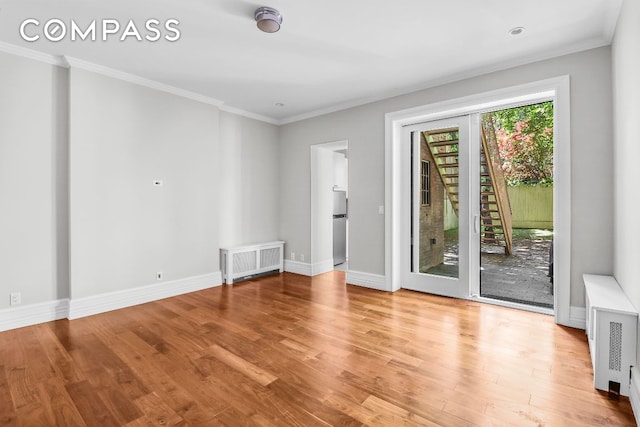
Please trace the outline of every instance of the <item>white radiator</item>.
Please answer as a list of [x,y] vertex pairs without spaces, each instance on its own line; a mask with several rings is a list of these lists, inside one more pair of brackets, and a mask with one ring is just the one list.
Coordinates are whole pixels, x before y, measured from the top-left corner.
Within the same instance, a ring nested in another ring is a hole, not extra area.
[[283,241],[275,241],[266,243],[246,245],[220,249],[220,263],[222,272],[223,280],[226,284],[232,284],[236,281],[250,278],[254,276],[272,272],[283,272]]
[[635,364],[636,354],[636,349],[638,313],[614,278],[610,276],[591,275],[585,274],[583,278],[586,292],[586,329],[594,374],[594,387],[614,394],[629,395],[631,365]]

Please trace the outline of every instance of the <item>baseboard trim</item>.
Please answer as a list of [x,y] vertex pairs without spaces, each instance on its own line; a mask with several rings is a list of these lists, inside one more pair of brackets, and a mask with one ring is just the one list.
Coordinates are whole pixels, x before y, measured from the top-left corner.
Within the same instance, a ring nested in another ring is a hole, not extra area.
[[580,329],[586,330],[586,307],[581,307],[571,306],[570,308],[569,319],[566,325],[567,326],[575,328]]
[[312,272],[313,268],[311,264],[297,261],[289,260],[284,259],[284,271],[288,272],[308,276],[312,276]]
[[315,275],[323,274],[334,270],[333,258],[316,263],[312,264],[311,268],[312,276],[317,276]]
[[133,288],[120,291],[96,295],[88,297],[76,299],[71,299],[69,302],[68,319],[75,319],[110,311],[146,303],[183,294],[222,285],[221,271],[213,273]]
[[356,271],[348,270],[346,276],[346,280],[347,284],[350,284],[369,288],[384,291],[391,291],[387,286],[386,280],[386,276]]
[[633,366],[631,368],[631,373],[630,392],[629,397],[636,424],[640,426],[640,371],[637,367]]
[[66,318],[69,308],[69,299],[61,299],[46,302],[4,309],[0,309],[0,331],[4,331],[33,325],[37,324]]

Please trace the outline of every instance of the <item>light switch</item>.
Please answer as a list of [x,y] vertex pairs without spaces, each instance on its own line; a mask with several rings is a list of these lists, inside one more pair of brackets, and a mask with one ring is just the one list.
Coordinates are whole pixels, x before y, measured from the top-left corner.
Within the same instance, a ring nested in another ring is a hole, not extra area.
[[378,208],[378,213],[381,215],[385,214],[384,213],[384,205],[380,205]]

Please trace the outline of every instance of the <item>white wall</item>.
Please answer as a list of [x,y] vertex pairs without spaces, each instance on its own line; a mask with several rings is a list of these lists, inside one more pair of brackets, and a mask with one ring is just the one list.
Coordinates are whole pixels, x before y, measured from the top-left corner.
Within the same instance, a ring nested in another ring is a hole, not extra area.
[[[9,307],[9,292],[20,292],[23,305],[34,304],[68,297],[68,256],[66,236],[66,200],[64,160],[66,153],[66,116],[65,112],[66,94],[57,84],[65,79],[65,71],[53,66],[6,54],[0,52],[0,309]],[[58,110],[51,107],[55,105],[64,109]]]
[[[165,282],[219,272],[220,234],[228,244],[278,239],[279,221],[279,129],[275,126],[221,111],[216,107],[76,68],[72,70],[0,52],[0,260],[0,328],[14,327],[65,316],[66,301],[158,283],[155,273],[162,270]],[[9,309],[10,292],[21,292],[22,306]],[[152,181],[161,178],[164,187],[153,187]]]
[[[640,141],[638,129],[638,120],[640,113],[640,53],[640,2],[633,0],[625,0],[618,23],[612,49],[614,108],[614,148],[615,154],[614,167],[615,217],[614,275],[637,309],[640,309],[640,222],[638,221],[640,209],[640,180],[638,172],[638,161],[640,157]],[[637,359],[640,363],[640,345]]]
[[[156,283],[156,272],[163,271],[165,282],[219,271],[218,214],[219,210],[220,158],[218,152],[218,108],[79,69],[70,69],[70,219],[71,295],[74,299]],[[154,179],[164,180],[161,188],[152,185]]]
[[386,113],[502,88],[569,74],[571,78],[572,193],[572,234],[571,305],[584,306],[584,292],[581,276],[584,272],[601,273],[611,272],[613,265],[613,217],[611,132],[611,84],[610,47],[603,47],[493,73],[282,126],[280,151],[282,160],[280,184],[281,192],[281,210],[280,227],[281,237],[288,242],[288,251],[304,252],[309,250],[309,225],[310,211],[308,192],[310,173],[308,163],[304,161],[309,145],[336,140],[349,139],[349,189],[350,203],[349,244],[350,270],[380,275],[385,275],[384,243],[385,229],[384,216],[378,213],[378,206],[384,204],[384,117]]
[[220,170],[219,198],[220,212],[220,246],[224,247],[277,240],[279,228],[279,153],[279,134],[277,126],[225,112],[220,112],[220,157],[212,166]]

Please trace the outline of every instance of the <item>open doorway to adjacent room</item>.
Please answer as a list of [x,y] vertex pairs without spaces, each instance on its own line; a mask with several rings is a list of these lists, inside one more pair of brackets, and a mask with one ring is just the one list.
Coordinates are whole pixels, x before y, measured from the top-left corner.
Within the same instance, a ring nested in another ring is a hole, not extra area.
[[334,269],[348,271],[348,198],[349,194],[348,185],[348,141],[339,141],[329,143],[319,144],[311,146],[311,258],[311,271],[312,275],[320,274]]

